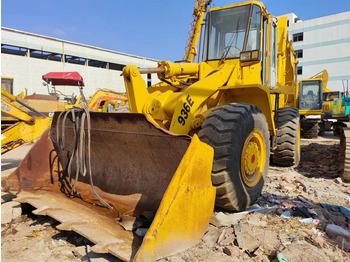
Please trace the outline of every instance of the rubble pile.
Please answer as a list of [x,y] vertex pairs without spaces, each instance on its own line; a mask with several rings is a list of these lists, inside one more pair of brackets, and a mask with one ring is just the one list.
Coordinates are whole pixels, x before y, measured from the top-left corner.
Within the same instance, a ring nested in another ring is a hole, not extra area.
[[[177,261],[223,261],[316,261],[350,261],[350,183],[344,183],[340,177],[339,142],[310,143],[304,141],[301,147],[302,161],[298,167],[290,168],[285,168],[273,166],[269,167],[269,174],[261,196],[256,203],[247,212],[233,213],[215,212],[211,220],[211,224],[199,245],[175,257]],[[210,248],[210,253],[206,250]]]

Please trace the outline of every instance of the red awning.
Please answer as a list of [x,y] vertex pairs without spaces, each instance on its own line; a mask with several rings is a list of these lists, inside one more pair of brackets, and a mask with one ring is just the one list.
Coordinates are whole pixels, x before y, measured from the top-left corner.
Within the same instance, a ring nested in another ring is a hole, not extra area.
[[58,85],[77,86],[84,86],[84,84],[82,76],[77,72],[51,72],[42,76],[43,80],[48,83],[51,82],[52,85]]

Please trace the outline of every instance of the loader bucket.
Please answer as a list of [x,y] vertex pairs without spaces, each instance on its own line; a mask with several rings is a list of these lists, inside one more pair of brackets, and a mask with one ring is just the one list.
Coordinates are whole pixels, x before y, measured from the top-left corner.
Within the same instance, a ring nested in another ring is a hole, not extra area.
[[[17,168],[2,185],[8,191],[18,193],[17,202],[32,204],[36,209],[34,214],[50,216],[61,222],[57,229],[75,231],[88,239],[96,245],[91,248],[95,253],[110,253],[124,261],[153,261],[179,252],[195,244],[205,232],[213,211],[215,199],[215,192],[210,179],[213,157],[213,149],[200,141],[196,135],[194,137],[174,135],[154,125],[143,114],[90,112],[84,123],[84,112],[79,111],[65,116],[56,112],[54,116],[51,131],[47,131],[33,147]],[[92,162],[89,170],[89,158]],[[143,238],[141,233],[146,232]]]

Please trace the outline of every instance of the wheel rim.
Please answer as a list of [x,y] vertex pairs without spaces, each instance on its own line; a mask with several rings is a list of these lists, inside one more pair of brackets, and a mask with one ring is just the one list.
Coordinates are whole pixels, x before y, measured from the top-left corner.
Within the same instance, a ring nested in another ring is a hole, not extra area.
[[250,133],[246,139],[242,150],[241,161],[241,174],[244,184],[249,187],[253,187],[258,184],[262,176],[264,170],[266,158],[266,147],[263,136],[259,131],[255,130]]

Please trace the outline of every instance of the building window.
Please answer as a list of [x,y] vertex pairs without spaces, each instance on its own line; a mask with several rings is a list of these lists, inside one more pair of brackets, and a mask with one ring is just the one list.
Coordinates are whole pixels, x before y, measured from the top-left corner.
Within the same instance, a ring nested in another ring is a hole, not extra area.
[[296,56],[298,58],[303,58],[303,50],[295,50]]
[[35,50],[31,49],[30,52],[30,57],[42,59],[55,61],[59,61],[60,62],[62,58],[62,55],[60,54],[49,52],[44,51],[40,50]]
[[69,55],[65,55],[65,62],[67,63],[71,63],[76,64],[85,65],[86,60],[85,58],[77,57]]
[[109,63],[109,69],[114,70],[122,71],[125,66],[126,65],[111,63]]
[[303,32],[295,34],[293,34],[293,42],[296,42],[303,41]]
[[[13,83],[14,79],[12,78],[1,77],[1,89],[3,89],[11,94],[13,94]],[[7,100],[9,100],[5,98],[7,97],[3,97]]]
[[297,69],[297,75],[302,75],[302,66],[298,66]]
[[26,48],[14,46],[8,45],[1,45],[1,53],[11,54],[15,55],[24,56],[27,54],[28,49]]
[[47,59],[52,61],[56,61],[61,62],[62,60],[62,54],[56,54],[52,53]]
[[88,66],[96,67],[101,68],[107,68],[107,62],[100,61],[96,60],[89,59],[88,62]]
[[287,20],[287,27],[289,27],[289,20]]

